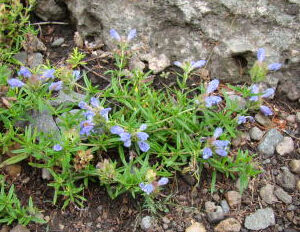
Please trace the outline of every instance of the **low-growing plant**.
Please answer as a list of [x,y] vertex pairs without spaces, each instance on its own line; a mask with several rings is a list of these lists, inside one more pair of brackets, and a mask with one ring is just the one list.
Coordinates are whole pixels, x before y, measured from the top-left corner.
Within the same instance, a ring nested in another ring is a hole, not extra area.
[[0,223],[11,225],[16,220],[19,224],[26,225],[31,222],[40,223],[46,223],[46,221],[39,217],[38,217],[40,212],[34,207],[33,202],[31,197],[30,197],[28,202],[28,206],[24,207],[21,205],[20,201],[14,191],[14,185],[12,185],[7,193],[6,189],[5,180],[3,175],[0,175]]
[[[83,195],[83,190],[88,187],[90,181],[96,182],[105,187],[111,199],[129,191],[133,197],[140,195],[144,196],[147,207],[153,212],[168,209],[155,203],[176,172],[191,173],[196,179],[199,186],[202,171],[205,167],[211,174],[211,192],[215,191],[217,173],[221,173],[230,178],[240,177],[241,191],[246,187],[248,179],[259,173],[252,161],[254,156],[247,151],[231,149],[231,142],[239,133],[238,127],[253,120],[250,114],[260,109],[263,114],[272,115],[271,109],[263,104],[264,99],[274,94],[274,89],[260,91],[257,85],[234,87],[230,85],[223,88],[217,78],[188,90],[186,83],[194,70],[203,66],[207,62],[203,60],[175,64],[182,69],[182,74],[178,74],[177,87],[157,90],[152,85],[153,79],[148,77],[152,72],[145,73],[140,70],[125,71],[131,53],[129,43],[136,37],[136,30],[131,31],[125,40],[115,30],[111,30],[112,37],[118,42],[115,55],[116,69],[107,72],[111,77],[110,85],[102,91],[93,86],[84,73],[72,69],[69,65],[55,69],[51,67],[40,67],[35,70],[30,70],[24,67],[18,72],[18,77],[6,80],[10,87],[6,95],[18,99],[4,112],[9,120],[3,124],[6,131],[22,117],[26,118],[29,109],[42,111],[46,110],[57,118],[57,124],[60,130],[48,135],[29,126],[12,134],[12,141],[20,145],[13,151],[16,155],[3,162],[2,166],[30,158],[29,164],[37,168],[45,168],[50,172],[52,179],[49,184],[54,190],[53,204],[57,204],[63,198],[62,208],[66,207],[71,203],[83,207],[86,200]],[[77,86],[81,91],[85,91],[85,101],[78,102],[78,107],[71,104],[55,108],[50,104],[60,90],[68,94],[74,90]],[[73,56],[68,62],[73,68],[79,66],[83,57],[74,51]],[[229,96],[232,91],[247,101],[246,107],[240,107],[237,101]],[[81,75],[86,86],[81,86],[77,81]]]
[[20,49],[27,33],[36,34],[37,32],[30,24],[29,19],[30,13],[35,5],[36,1],[34,0],[28,0],[24,1],[16,0],[2,0],[0,3],[0,61],[12,61],[11,59],[12,55],[17,53]]

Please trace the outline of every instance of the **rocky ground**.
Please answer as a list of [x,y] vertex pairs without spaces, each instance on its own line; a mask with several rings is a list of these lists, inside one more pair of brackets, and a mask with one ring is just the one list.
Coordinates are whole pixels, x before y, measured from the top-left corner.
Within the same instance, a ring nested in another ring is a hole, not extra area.
[[[23,203],[27,201],[29,196],[33,197],[35,205],[43,211],[41,216],[49,222],[45,226],[30,224],[27,228],[17,225],[13,227],[2,226],[1,232],[24,232],[28,231],[101,232],[127,231],[172,232],[178,231],[195,232],[213,231],[218,232],[276,231],[295,232],[300,230],[300,108],[298,103],[291,102],[277,95],[269,104],[275,107],[275,117],[267,118],[259,114],[255,115],[255,122],[240,127],[241,135],[232,142],[234,149],[243,148],[258,154],[255,158],[258,168],[263,172],[250,181],[248,187],[241,196],[239,192],[239,180],[230,180],[221,175],[217,175],[217,192],[210,194],[210,175],[204,171],[199,186],[194,188],[195,181],[191,176],[178,174],[178,178],[174,179],[164,194],[172,194],[172,198],[167,202],[168,212],[161,212],[156,215],[150,215],[142,209],[140,203],[126,194],[113,201],[109,199],[104,189],[93,183],[84,195],[88,200],[84,209],[70,207],[62,212],[59,207],[51,204],[53,191],[47,186],[49,175],[44,171],[30,167],[25,163],[8,166],[4,171],[10,182],[15,184],[17,192]],[[16,57],[24,62],[28,62],[31,67],[42,64],[44,59],[49,59],[55,65],[62,64],[74,46],[74,31],[69,26],[51,25],[42,25],[41,41],[47,46],[41,48],[36,52],[28,56],[26,52],[21,52]],[[103,74],[111,65],[110,56],[103,47],[99,49],[86,49],[87,56],[87,65],[81,68],[86,71],[94,84],[98,84],[102,89],[109,83],[103,78]],[[74,96],[62,96],[61,101],[77,101],[81,94]],[[38,114],[37,119],[50,122],[54,120]],[[133,61],[133,65],[141,65]]]

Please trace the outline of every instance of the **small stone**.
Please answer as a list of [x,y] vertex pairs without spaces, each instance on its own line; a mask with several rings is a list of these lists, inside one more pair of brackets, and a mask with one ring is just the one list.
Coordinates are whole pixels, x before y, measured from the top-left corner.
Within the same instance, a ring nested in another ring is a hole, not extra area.
[[270,156],[274,154],[275,150],[275,148],[279,142],[280,143],[283,139],[283,137],[278,130],[274,129],[270,129],[266,134],[258,146],[258,151],[266,156]]
[[61,46],[64,42],[65,41],[64,38],[57,38],[59,39],[55,39],[52,43],[51,46],[53,47],[57,47]]
[[165,54],[161,54],[158,56],[154,53],[149,53],[151,54],[147,54],[141,57],[144,60],[148,61],[149,65],[149,69],[153,71],[154,74],[156,74],[162,71],[168,67],[171,63],[169,59]]
[[299,124],[300,122],[300,112],[297,112],[296,115],[296,120]]
[[248,133],[246,132],[242,132],[244,133],[239,134],[237,137],[232,140],[232,145],[235,147],[242,146],[246,144],[248,140],[249,142],[250,138],[250,137]]
[[244,226],[248,229],[253,230],[261,230],[267,228],[272,225],[275,225],[275,217],[272,208],[266,208],[264,209],[259,209],[254,213],[250,215],[245,218],[245,222]]
[[249,134],[251,139],[257,141],[261,140],[264,134],[264,132],[257,127],[254,127],[250,129]]
[[142,218],[141,223],[140,225],[143,230],[146,231],[150,230],[153,225],[152,226],[153,221],[152,217],[148,216],[146,216]]
[[279,185],[285,189],[285,190],[290,191],[294,190],[296,184],[296,180],[294,175],[291,173],[287,167],[283,167],[281,168],[282,172],[280,172],[276,178],[277,181]]
[[230,208],[226,200],[222,200],[220,203],[221,206],[225,214],[229,213],[230,209]]
[[288,115],[286,118],[287,121],[291,123],[295,123],[296,121],[296,116],[294,115]]
[[300,174],[300,160],[299,160],[293,159],[295,160],[291,160],[289,164],[290,166],[290,170],[295,173],[298,174]]
[[55,100],[50,101],[51,105],[55,107],[60,106],[62,104],[75,104],[77,105],[79,101],[84,101],[85,97],[85,95],[72,91],[67,93],[64,91],[59,91],[59,93]]
[[261,188],[260,191],[260,195],[263,201],[267,203],[267,204],[271,204],[277,201],[277,200],[274,194],[274,186],[269,184],[267,184],[267,185]]
[[216,207],[215,203],[211,201],[207,201],[206,203],[205,201],[205,211],[208,212],[214,212],[216,208]]
[[296,186],[298,191],[300,191],[300,180],[298,180]]
[[292,138],[288,137],[284,137],[282,141],[276,146],[276,150],[279,155],[284,155],[290,153],[294,151],[294,143]]
[[215,232],[239,232],[241,229],[241,225],[238,220],[237,220],[234,218],[229,218],[220,222],[214,229]]
[[11,164],[13,165],[9,165],[5,167],[5,170],[7,173],[11,178],[15,178],[19,176],[20,175],[22,170],[21,165],[17,164]]
[[27,63],[27,52],[23,51],[21,52],[20,52],[14,55],[13,58],[19,61],[23,64],[26,65]]
[[132,70],[138,70],[142,71],[144,70],[146,66],[145,63],[140,60],[138,56],[135,55],[131,57],[129,64],[129,69]]
[[9,227],[7,225],[3,225],[0,231],[1,232],[9,232]]
[[206,230],[203,224],[202,224],[198,222],[193,222],[195,223],[191,223],[193,224],[187,228],[186,228],[185,232],[206,232]]
[[276,192],[274,192],[278,199],[287,204],[291,204],[292,202],[292,197],[286,192],[281,188],[278,188],[274,191]]
[[49,169],[43,168],[42,169],[42,179],[46,180],[50,180],[51,179],[51,175],[49,171],[47,170]]
[[34,68],[38,66],[43,64],[43,55],[40,53],[32,53],[34,54],[29,54],[28,57],[28,64],[30,68]]
[[259,113],[255,115],[255,120],[261,125],[265,127],[271,127],[273,124],[271,120],[267,117],[263,115],[260,113]]
[[9,231],[12,232],[30,232],[27,228],[21,225],[19,225],[15,226],[12,230]]
[[162,220],[165,224],[169,224],[170,223],[170,219],[168,217],[164,216],[162,219]]
[[241,204],[241,196],[239,192],[235,191],[230,191],[225,194],[225,197],[228,203],[231,208],[235,207]]
[[222,207],[218,206],[216,206],[216,208],[214,212],[208,212],[207,214],[209,223],[210,222],[215,223],[221,221],[223,218],[224,220],[224,213]]
[[214,201],[218,202],[220,200],[220,196],[217,194],[213,194],[212,198],[213,198]]

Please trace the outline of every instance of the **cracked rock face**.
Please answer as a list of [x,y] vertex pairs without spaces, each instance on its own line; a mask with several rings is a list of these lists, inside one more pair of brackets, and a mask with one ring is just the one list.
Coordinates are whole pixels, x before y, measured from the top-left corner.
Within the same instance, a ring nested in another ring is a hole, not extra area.
[[[76,25],[79,32],[84,36],[92,36],[102,39],[105,44],[112,47],[112,41],[109,35],[109,29],[114,28],[124,35],[132,28],[137,28],[139,37],[135,40],[135,46],[146,48],[146,52],[154,52],[158,55],[165,54],[171,61],[189,59],[194,60],[211,58],[208,64],[213,76],[231,81],[244,81],[247,69],[251,67],[256,58],[255,54],[258,48],[264,47],[267,53],[266,62],[278,62],[285,63],[286,68],[299,66],[300,58],[300,46],[299,39],[300,35],[299,10],[299,4],[282,0],[263,0],[257,1],[241,0],[237,1],[233,0],[147,0],[143,1],[125,0],[88,0],[84,1],[78,0],[64,0]],[[291,69],[280,77],[283,81],[299,78],[295,69]]]

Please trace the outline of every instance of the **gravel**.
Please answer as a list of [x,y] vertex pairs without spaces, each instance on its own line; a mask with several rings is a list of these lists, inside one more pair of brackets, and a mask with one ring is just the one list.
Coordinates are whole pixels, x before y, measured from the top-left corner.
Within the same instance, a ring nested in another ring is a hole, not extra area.
[[280,200],[286,204],[291,204],[292,202],[292,197],[286,192],[281,188],[277,188],[274,193],[275,193],[275,194],[279,200]]
[[291,173],[287,167],[283,167],[281,168],[282,172],[280,172],[276,179],[279,185],[285,189],[285,190],[289,191],[293,191],[295,188],[296,184],[296,180],[295,176]]
[[251,139],[257,141],[261,140],[264,134],[264,132],[257,127],[254,127],[250,129],[249,134]]
[[274,154],[276,145],[282,141],[283,139],[283,137],[278,130],[274,129],[270,129],[262,140],[258,146],[258,151],[264,155],[266,156],[270,156]]
[[300,174],[300,160],[293,159],[295,160],[291,160],[289,164],[290,165],[290,169],[293,173]]
[[276,150],[279,155],[283,155],[288,154],[294,151],[294,143],[292,138],[288,137],[284,137],[282,141],[276,146]]
[[274,194],[274,186],[269,184],[267,184],[267,185],[261,188],[259,194],[260,192],[260,195],[263,201],[267,203],[267,204],[271,204],[277,201],[277,200]]
[[245,218],[245,222],[244,226],[248,229],[253,230],[260,230],[265,229],[272,225],[275,225],[275,218],[274,213],[272,208],[266,208],[262,209],[258,209],[257,211],[250,215]]

